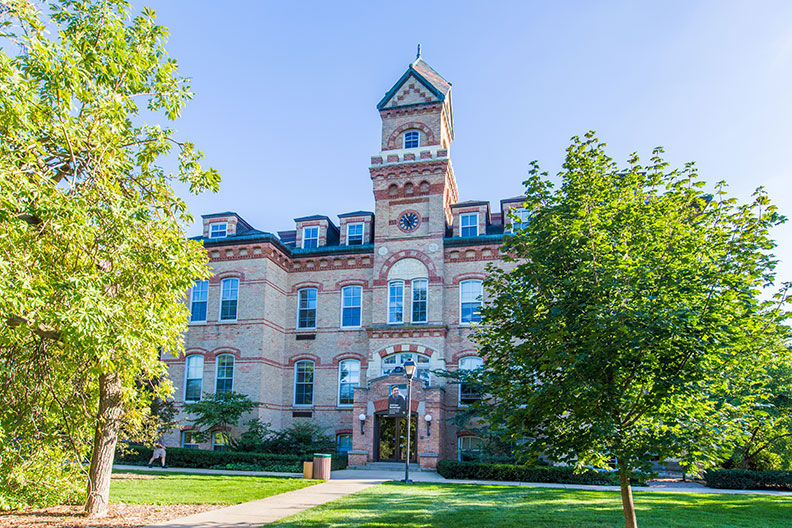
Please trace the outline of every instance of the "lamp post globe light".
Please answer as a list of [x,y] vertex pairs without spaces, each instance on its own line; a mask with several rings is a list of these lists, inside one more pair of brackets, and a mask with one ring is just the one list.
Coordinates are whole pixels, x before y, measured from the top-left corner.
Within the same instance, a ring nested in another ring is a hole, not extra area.
[[411,445],[411,392],[412,382],[416,369],[416,364],[411,359],[403,363],[405,376],[408,380],[406,424],[407,430],[407,442],[405,462],[405,474],[404,483],[411,483],[409,476],[410,451]]

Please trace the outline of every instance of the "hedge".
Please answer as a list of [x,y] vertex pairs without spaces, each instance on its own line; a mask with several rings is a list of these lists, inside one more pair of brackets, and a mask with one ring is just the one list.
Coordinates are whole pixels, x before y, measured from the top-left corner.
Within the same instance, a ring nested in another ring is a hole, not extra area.
[[[618,473],[613,472],[589,470],[578,473],[574,473],[574,468],[567,466],[531,466],[511,464],[494,464],[443,460],[438,463],[437,469],[439,474],[448,479],[503,481],[601,485],[619,485]],[[631,480],[633,484],[642,485],[646,478],[636,475]]]
[[[243,468],[265,471],[293,472],[302,473],[302,462],[312,460],[312,455],[275,454],[265,453],[222,451],[178,448],[168,448],[166,452],[166,462],[169,467],[216,469],[236,469]],[[115,464],[144,465],[150,460],[153,452],[151,448],[136,446],[126,446],[123,453],[116,451]],[[347,467],[347,455],[332,455],[332,470],[343,469]]]
[[792,491],[792,471],[783,471],[779,470],[767,471],[759,471],[736,469],[718,469],[705,472],[704,478],[707,486],[712,488],[725,489],[776,490]]

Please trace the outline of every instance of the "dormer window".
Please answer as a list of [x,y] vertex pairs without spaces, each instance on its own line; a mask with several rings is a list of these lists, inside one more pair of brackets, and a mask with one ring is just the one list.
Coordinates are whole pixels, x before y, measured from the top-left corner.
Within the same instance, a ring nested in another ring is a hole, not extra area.
[[420,132],[415,130],[410,130],[412,131],[407,131],[404,135],[404,149],[416,148],[420,146]]
[[302,248],[317,248],[319,245],[319,226],[311,226],[309,227],[304,227],[303,229]]
[[347,225],[347,245],[363,245],[364,241],[364,223],[351,223]]
[[512,220],[509,231],[513,233],[516,230],[521,229],[527,226],[529,219],[530,215],[530,211],[526,209],[521,208],[519,209],[512,209],[513,215],[517,217],[517,220],[513,219]]
[[209,239],[225,238],[227,235],[227,222],[217,222],[210,225]]
[[478,236],[478,213],[466,213],[460,215],[460,237],[473,237]]

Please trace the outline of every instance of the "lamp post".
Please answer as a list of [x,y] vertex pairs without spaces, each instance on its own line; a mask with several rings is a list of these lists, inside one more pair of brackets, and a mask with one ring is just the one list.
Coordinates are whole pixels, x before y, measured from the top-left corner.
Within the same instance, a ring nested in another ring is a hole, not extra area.
[[412,385],[411,383],[416,370],[416,365],[411,359],[403,363],[405,375],[408,381],[407,402],[407,445],[405,461],[405,477],[404,482],[409,483],[413,482],[409,478],[410,449],[411,445],[411,389]]

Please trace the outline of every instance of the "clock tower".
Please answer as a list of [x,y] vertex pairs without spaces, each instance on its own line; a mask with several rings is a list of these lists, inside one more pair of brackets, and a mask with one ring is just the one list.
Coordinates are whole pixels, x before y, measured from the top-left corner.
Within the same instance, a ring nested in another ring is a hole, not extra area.
[[[451,85],[422,59],[420,54],[377,105],[382,120],[381,151],[371,158],[370,173],[376,205],[374,276],[375,295],[375,301],[386,302],[388,282],[403,280],[406,285],[420,273],[428,280],[430,297],[440,301],[442,294],[443,240],[452,221],[452,205],[458,201],[458,192],[450,157],[450,149],[454,134]],[[393,268],[399,261],[403,261],[396,269],[411,269],[410,276],[401,277]],[[430,306],[429,321],[441,321],[440,307],[435,314]],[[375,314],[374,323],[388,324],[383,313],[379,322]]]

